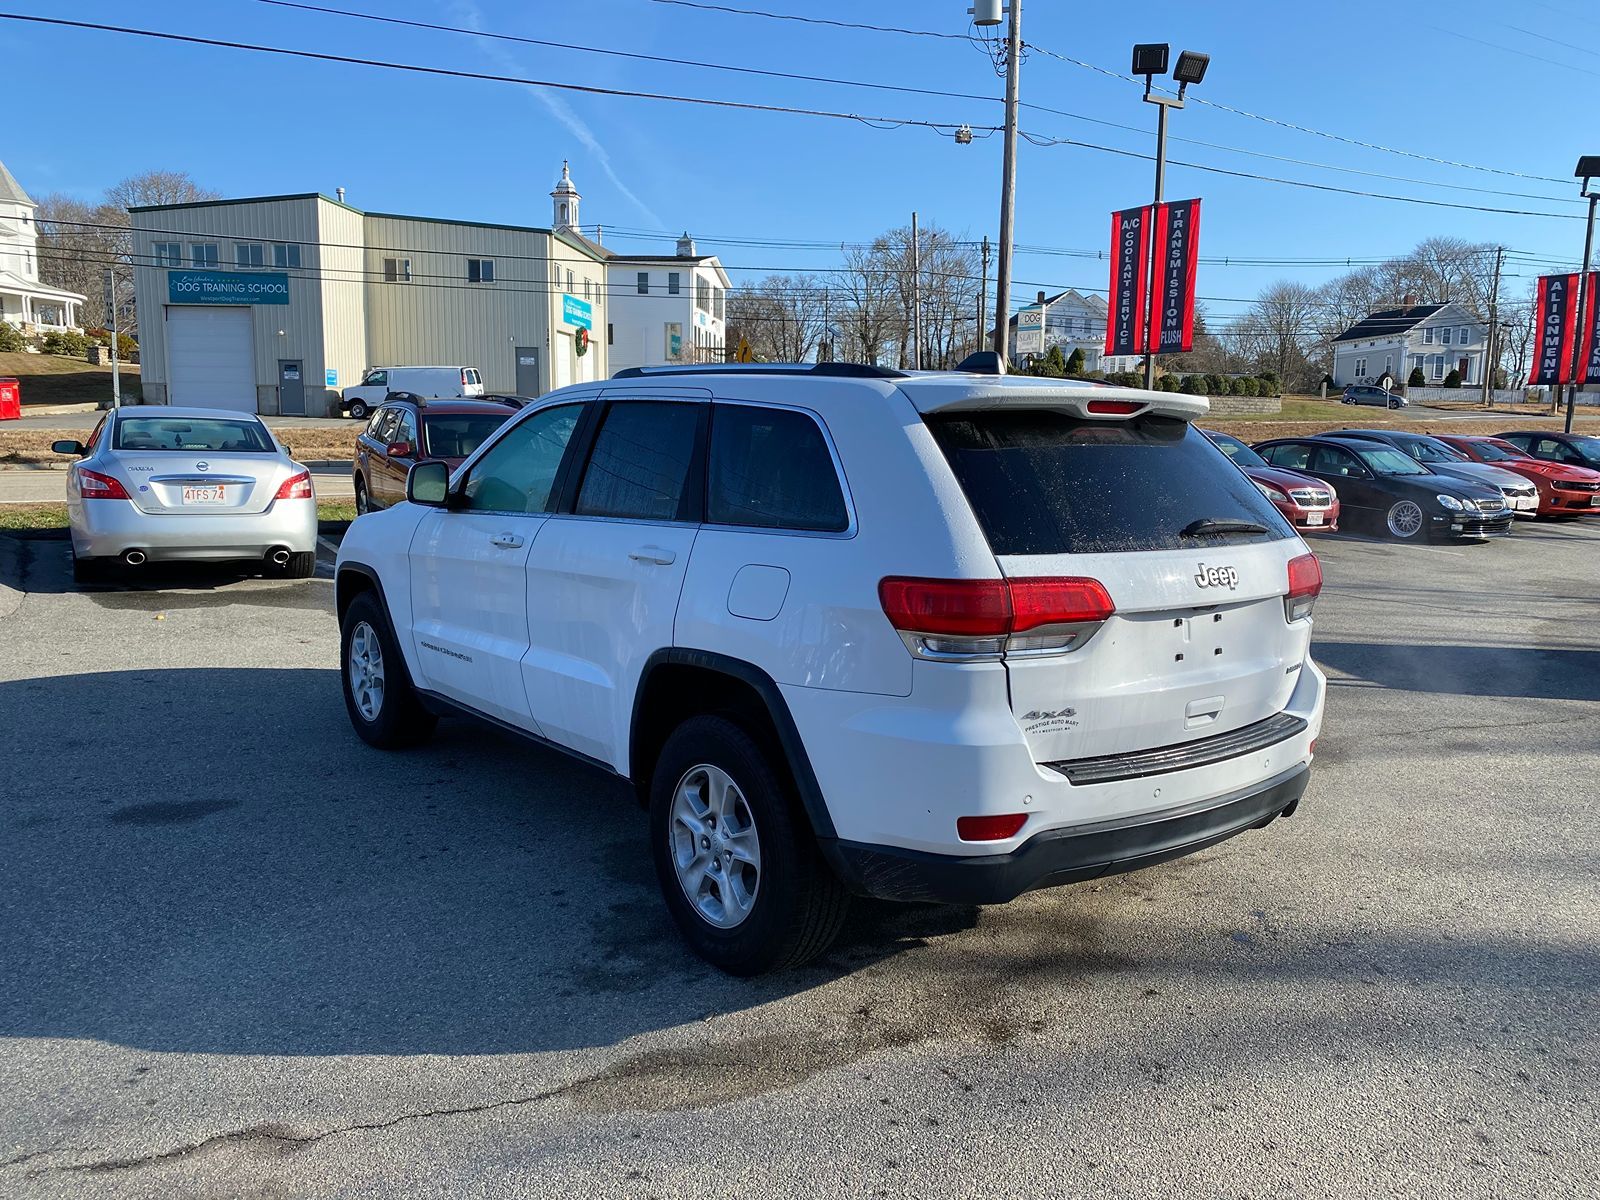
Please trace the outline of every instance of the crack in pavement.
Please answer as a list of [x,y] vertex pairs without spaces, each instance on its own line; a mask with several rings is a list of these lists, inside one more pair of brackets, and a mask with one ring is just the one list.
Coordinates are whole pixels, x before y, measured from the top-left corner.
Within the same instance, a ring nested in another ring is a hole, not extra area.
[[144,1155],[63,1166],[58,1171],[104,1174],[188,1159],[224,1146],[237,1145],[261,1145],[289,1153],[332,1137],[385,1130],[411,1121],[479,1114],[505,1108],[513,1108],[549,1099],[590,1080],[581,1079],[533,1094],[480,1104],[404,1113],[386,1120],[355,1123],[317,1132],[303,1132],[284,1125],[264,1124],[213,1135],[199,1141]]

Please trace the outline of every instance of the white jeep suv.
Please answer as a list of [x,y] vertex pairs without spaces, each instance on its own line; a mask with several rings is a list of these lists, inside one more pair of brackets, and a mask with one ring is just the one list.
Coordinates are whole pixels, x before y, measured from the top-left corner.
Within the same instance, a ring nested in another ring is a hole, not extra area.
[[439,715],[466,712],[630,779],[649,810],[649,841],[666,903],[693,949],[728,971],[745,975],[804,961],[827,948],[852,893],[903,900],[1002,903],[1031,890],[1170,860],[1292,813],[1306,787],[1326,686],[1308,653],[1319,563],[1249,479],[1189,421],[1208,409],[1200,398],[981,373],[914,373],[830,364],[644,369],[554,392],[521,412],[452,473],[438,461],[413,466],[406,503],[356,520],[339,550],[336,587],[346,704],[355,730],[372,745],[397,749],[426,737]]

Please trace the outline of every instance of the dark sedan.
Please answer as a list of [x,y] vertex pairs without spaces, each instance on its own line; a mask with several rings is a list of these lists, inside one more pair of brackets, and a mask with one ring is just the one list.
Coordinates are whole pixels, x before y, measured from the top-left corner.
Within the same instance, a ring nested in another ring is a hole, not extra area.
[[1600,470],[1600,436],[1554,431],[1524,431],[1504,432],[1494,435],[1518,447],[1535,459]]
[[1344,439],[1352,438],[1383,443],[1403,452],[1434,474],[1462,479],[1498,490],[1514,513],[1531,517],[1536,515],[1539,503],[1537,488],[1522,476],[1475,460],[1461,451],[1432,436],[1406,431],[1366,429],[1345,429],[1325,432],[1322,436]]
[[1385,444],[1351,438],[1309,437],[1297,439],[1276,439],[1254,447],[1270,464],[1327,481],[1338,489],[1345,525],[1366,524],[1401,540],[1446,539],[1483,540],[1508,534],[1514,515],[1497,489],[1464,480],[1435,475],[1404,453]]

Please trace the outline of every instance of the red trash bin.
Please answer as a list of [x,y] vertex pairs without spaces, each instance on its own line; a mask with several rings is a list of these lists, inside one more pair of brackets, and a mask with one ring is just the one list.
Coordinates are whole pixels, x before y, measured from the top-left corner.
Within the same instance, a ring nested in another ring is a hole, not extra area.
[[17,419],[21,418],[20,397],[20,382],[15,378],[0,378],[0,420]]

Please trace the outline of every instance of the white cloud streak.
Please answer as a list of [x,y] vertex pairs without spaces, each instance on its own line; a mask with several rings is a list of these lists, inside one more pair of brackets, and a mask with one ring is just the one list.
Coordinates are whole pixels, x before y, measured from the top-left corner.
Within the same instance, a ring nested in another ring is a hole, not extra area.
[[[590,127],[571,107],[565,99],[541,87],[532,87],[531,92],[534,99],[575,137],[621,195],[649,219],[653,227],[664,228],[662,221],[655,213],[621,178],[612,163],[609,153]],[[478,47],[499,69],[509,74],[521,71],[523,66],[497,42],[481,41]],[[456,21],[476,31],[482,31],[482,15],[476,4],[468,0],[455,0],[451,5]]]

